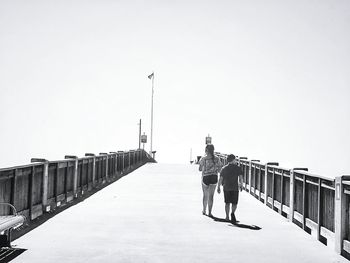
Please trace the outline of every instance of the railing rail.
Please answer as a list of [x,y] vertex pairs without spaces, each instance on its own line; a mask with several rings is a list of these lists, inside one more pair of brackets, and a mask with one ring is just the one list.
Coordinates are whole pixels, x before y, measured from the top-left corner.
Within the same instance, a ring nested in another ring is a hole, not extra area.
[[[269,207],[287,218],[326,245],[332,247],[340,254],[350,259],[350,228],[349,224],[350,192],[350,176],[345,176],[335,177],[334,179],[309,173],[307,168],[296,168],[290,169],[280,167],[278,163],[274,162],[263,164],[258,160],[249,160],[245,157],[237,157],[237,161],[241,168],[243,173],[244,189],[260,201],[264,203]],[[221,160],[223,164],[227,163],[227,154],[216,153]]]
[[[43,159],[33,158],[31,164],[0,169],[0,202],[9,203],[15,207],[18,213],[23,215],[29,220],[33,220],[42,214],[73,200],[102,185],[113,182],[121,177],[126,173],[150,161],[154,161],[150,155],[142,149],[136,150],[122,151],[107,153],[100,153],[99,155],[89,154],[80,158],[68,155],[62,160],[50,161]],[[0,206],[0,213],[8,213],[9,207]]]

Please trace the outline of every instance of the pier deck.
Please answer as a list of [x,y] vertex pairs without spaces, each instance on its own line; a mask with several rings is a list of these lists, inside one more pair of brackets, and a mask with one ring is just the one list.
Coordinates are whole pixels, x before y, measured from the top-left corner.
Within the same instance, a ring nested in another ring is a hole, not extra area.
[[[60,262],[72,263],[87,262],[218,262],[319,262],[349,262],[344,258],[338,255],[332,249],[325,246],[280,215],[268,208],[245,192],[241,192],[236,216],[240,223],[259,226],[262,230],[254,230],[236,227],[228,223],[218,222],[201,214],[201,202],[202,194],[199,171],[197,165],[147,164],[100,191],[84,201],[62,212],[32,231],[12,242],[16,247],[28,249],[11,262],[17,263]],[[213,214],[217,217],[224,218],[223,194],[215,194]]]

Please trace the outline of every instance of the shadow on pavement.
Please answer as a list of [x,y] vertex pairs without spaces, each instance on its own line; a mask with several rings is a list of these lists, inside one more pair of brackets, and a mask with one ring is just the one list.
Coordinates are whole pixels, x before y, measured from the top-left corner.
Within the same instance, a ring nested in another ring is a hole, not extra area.
[[254,230],[259,230],[262,228],[260,227],[255,225],[251,225],[240,223],[240,221],[237,221],[237,223],[233,223],[229,220],[223,219],[224,218],[220,218],[213,216],[211,217],[209,218],[211,218],[215,221],[217,222],[221,222],[230,223],[231,225],[232,226]]

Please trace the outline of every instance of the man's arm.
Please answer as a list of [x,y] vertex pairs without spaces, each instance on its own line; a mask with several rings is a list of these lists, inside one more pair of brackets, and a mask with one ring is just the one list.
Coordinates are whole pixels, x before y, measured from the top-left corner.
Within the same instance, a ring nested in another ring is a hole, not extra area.
[[241,173],[239,176],[239,188],[241,192],[243,188],[243,177]]
[[221,190],[221,186],[223,181],[223,177],[221,176],[220,176],[217,189],[217,191],[220,195]]

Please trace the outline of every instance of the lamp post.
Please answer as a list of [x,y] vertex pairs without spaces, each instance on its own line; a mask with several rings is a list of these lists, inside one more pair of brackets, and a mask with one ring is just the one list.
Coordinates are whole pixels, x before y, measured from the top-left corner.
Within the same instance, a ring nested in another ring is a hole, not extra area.
[[139,125],[138,123],[139,127],[139,142],[138,149],[141,149],[141,118],[139,121]]
[[152,80],[152,89],[151,106],[151,127],[150,144],[150,153],[152,156],[153,136],[153,103],[154,87],[154,72],[151,72],[153,73],[148,76],[148,78]]

